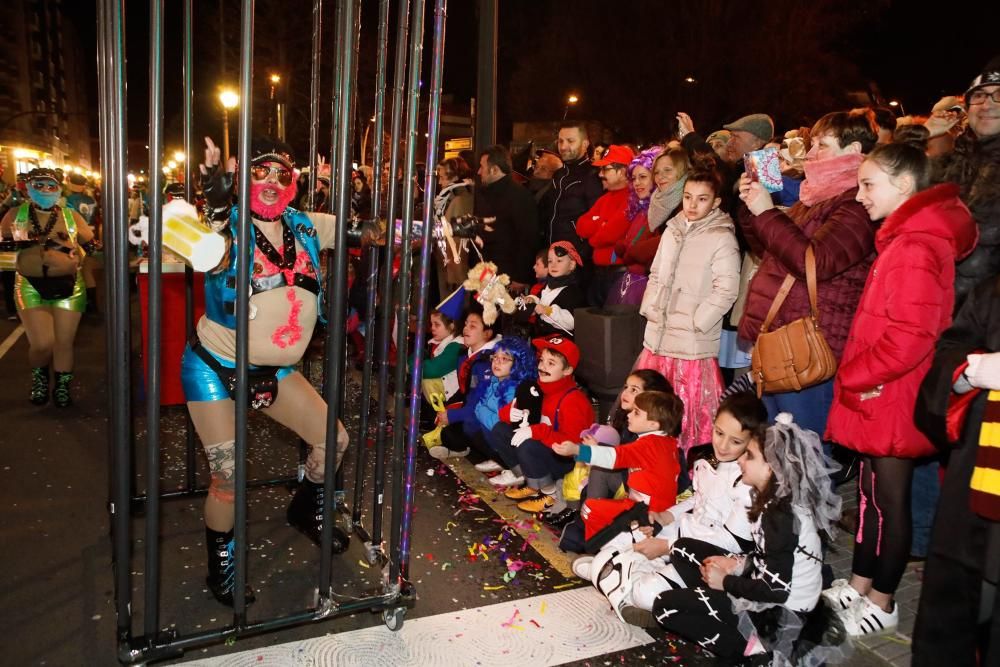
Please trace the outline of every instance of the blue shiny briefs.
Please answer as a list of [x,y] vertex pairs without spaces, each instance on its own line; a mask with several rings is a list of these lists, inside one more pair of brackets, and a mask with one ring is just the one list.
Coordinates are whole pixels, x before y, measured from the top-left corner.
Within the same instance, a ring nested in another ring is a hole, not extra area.
[[[230,397],[225,385],[212,368],[191,349],[190,345],[186,345],[182,359],[181,372],[181,380],[184,393],[187,401],[208,401],[229,400]],[[276,373],[276,377],[279,382],[296,370],[293,366],[282,366]],[[223,366],[227,368],[234,368],[236,364],[211,352],[207,348],[203,348]],[[256,368],[252,364],[249,368]]]

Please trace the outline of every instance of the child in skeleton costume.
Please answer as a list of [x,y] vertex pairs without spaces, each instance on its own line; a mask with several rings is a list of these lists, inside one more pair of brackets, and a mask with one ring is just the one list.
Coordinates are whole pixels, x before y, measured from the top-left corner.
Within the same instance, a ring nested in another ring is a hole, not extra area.
[[744,553],[752,547],[751,524],[746,512],[751,503],[750,488],[741,482],[742,473],[738,462],[752,439],[762,439],[767,423],[767,412],[762,402],[753,393],[739,393],[723,401],[716,415],[711,444],[691,449],[696,458],[692,465],[692,495],[663,512],[650,513],[650,519],[662,527],[654,536],[653,527],[642,527],[614,538],[593,558],[582,556],[572,563],[574,572],[585,579],[592,579],[597,587],[606,594],[619,616],[628,623],[647,626],[655,622],[650,612],[658,595],[664,591],[683,586],[683,581],[670,562],[670,549],[678,538],[698,539],[731,553]]
[[819,530],[831,534],[840,513],[841,498],[833,491],[828,475],[838,467],[825,459],[819,437],[792,424],[789,413],[780,414],[762,442],[753,439],[739,462],[743,483],[751,487],[753,502],[748,513],[752,522],[753,550],[745,556],[737,556],[709,543],[683,537],[672,546],[671,561],[686,587],[663,592],[657,597],[652,612],[662,628],[692,640],[724,659],[772,652],[775,664],[819,664],[830,656],[831,647],[808,646],[798,640],[807,620],[813,622],[822,589],[822,549]]
[[81,317],[86,308],[87,298],[81,268],[86,254],[97,249],[93,231],[81,215],[69,208],[57,205],[62,193],[62,171],[37,167],[29,172],[27,187],[29,201],[7,211],[0,223],[0,235],[5,244],[18,249],[16,261],[15,302],[29,342],[29,358],[32,368],[30,399],[35,405],[44,405],[49,399],[49,366],[53,366],[55,377],[53,401],[57,407],[68,407],[72,402],[70,391],[74,361],[74,341]]
[[[298,434],[310,447],[304,480],[300,484],[287,511],[288,522],[319,545],[323,510],[332,503],[323,495],[327,405],[311,385],[295,368],[310,341],[317,318],[322,318],[322,281],[319,272],[319,250],[333,247],[336,221],[333,215],[300,212],[287,206],[295,194],[294,162],[288,145],[264,138],[252,142],[249,186],[254,247],[239,249],[236,237],[237,212],[231,204],[236,160],[230,156],[225,170],[220,167],[220,150],[207,138],[205,163],[200,166],[206,202],[206,217],[228,243],[226,256],[218,267],[205,275],[206,310],[183,356],[181,374],[189,412],[205,450],[212,476],[205,511],[209,571],[207,582],[215,598],[224,604],[232,606],[234,561],[233,553],[235,440],[233,395],[236,346],[235,287],[238,270],[251,272],[249,336],[250,396],[240,398]],[[338,467],[349,440],[345,429],[338,423],[336,453]],[[350,536],[334,526],[333,549],[338,553],[346,549]]]

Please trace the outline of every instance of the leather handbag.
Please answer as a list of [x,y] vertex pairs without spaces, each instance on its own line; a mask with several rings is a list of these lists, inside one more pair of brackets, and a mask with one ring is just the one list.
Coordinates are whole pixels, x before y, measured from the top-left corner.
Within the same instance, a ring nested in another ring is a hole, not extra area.
[[810,305],[810,314],[773,331],[768,330],[795,282],[795,277],[789,274],[779,290],[761,327],[761,331],[752,350],[751,367],[758,394],[797,391],[820,383],[834,376],[838,362],[820,330],[816,286],[816,265],[814,252],[811,246],[806,251],[805,263],[807,287]]

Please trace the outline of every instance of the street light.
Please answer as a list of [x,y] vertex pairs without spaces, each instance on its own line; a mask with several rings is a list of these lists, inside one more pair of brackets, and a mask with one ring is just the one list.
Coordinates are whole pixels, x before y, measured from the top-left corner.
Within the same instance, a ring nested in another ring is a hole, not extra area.
[[569,107],[575,105],[579,102],[579,97],[575,94],[570,94],[567,99],[566,104],[564,110],[563,121],[567,118]]
[[185,157],[184,151],[178,150],[173,153],[173,157],[174,161],[180,163],[185,161]]
[[369,135],[376,120],[374,114],[366,125],[362,140],[361,155],[361,159],[362,163],[365,163],[367,154],[367,148],[369,137]]
[[273,107],[273,115],[270,115],[268,121],[268,133],[276,136],[281,141],[285,141],[284,116],[284,112],[283,105],[276,100],[276,88],[281,81],[281,76],[277,73],[272,73],[269,77],[270,84],[269,95],[269,99],[272,103]]
[[223,107],[223,154],[220,161],[225,164],[229,157],[229,127],[228,118],[229,110],[234,109],[239,105],[239,97],[237,93],[231,89],[224,88],[219,91],[219,100]]
[[898,107],[901,115],[905,116],[906,114],[905,109],[902,104],[902,103],[897,100],[892,100],[888,102],[889,106],[894,108]]

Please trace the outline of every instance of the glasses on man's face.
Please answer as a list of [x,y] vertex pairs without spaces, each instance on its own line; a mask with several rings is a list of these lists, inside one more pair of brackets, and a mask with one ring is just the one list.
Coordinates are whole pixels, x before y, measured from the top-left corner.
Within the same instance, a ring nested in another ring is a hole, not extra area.
[[30,182],[32,188],[39,191],[55,191],[61,189],[58,183],[52,180],[34,180]]
[[251,171],[252,176],[255,180],[262,181],[268,178],[270,174],[275,174],[279,183],[285,186],[290,185],[292,178],[292,172],[286,168],[281,166],[253,165]]
[[994,104],[1000,104],[1000,88],[996,88],[991,94],[983,90],[978,90],[971,93],[968,97],[967,104],[971,106],[985,103],[987,98],[991,98]]
[[616,171],[622,168],[620,165],[610,164],[604,166],[600,168],[600,173],[606,173],[610,171]]

